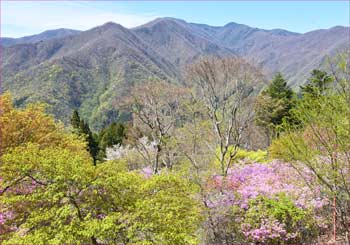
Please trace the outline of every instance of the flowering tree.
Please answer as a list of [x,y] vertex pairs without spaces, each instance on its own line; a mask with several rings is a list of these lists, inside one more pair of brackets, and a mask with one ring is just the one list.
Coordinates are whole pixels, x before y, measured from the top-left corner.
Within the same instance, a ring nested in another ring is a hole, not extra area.
[[138,139],[132,144],[126,144],[122,145],[122,144],[115,145],[106,149],[106,160],[125,160],[127,163],[130,170],[137,169],[141,168],[150,163],[155,157],[157,153],[156,142],[150,142],[148,138],[144,136]]
[[[208,237],[210,242],[229,243],[247,241],[262,243],[270,243],[287,242],[294,243],[304,241],[315,237],[318,229],[324,228],[325,222],[321,215],[323,210],[328,204],[328,199],[323,197],[319,187],[315,185],[312,190],[305,183],[297,171],[288,164],[276,161],[268,164],[255,163],[251,164],[235,164],[229,169],[227,177],[219,175],[214,176],[208,184],[208,193],[206,203],[211,215],[211,219],[207,224],[212,237]],[[305,178],[315,179],[315,177],[309,172],[304,172]]]

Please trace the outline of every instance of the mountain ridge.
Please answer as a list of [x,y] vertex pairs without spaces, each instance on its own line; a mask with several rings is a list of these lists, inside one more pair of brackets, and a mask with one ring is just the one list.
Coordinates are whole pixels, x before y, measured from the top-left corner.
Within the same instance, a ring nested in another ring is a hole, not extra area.
[[7,37],[1,37],[0,40],[0,44],[6,47],[11,46],[18,44],[30,43],[34,43],[47,40],[54,38],[67,37],[65,36],[75,35],[81,32],[82,31],[64,28],[60,28],[58,29],[46,30],[46,31],[36,34],[21,37],[17,38]]
[[[78,109],[82,116],[95,128],[100,128],[114,120],[127,119],[128,115],[124,114],[115,106],[120,98],[135,84],[151,78],[155,78],[174,83],[181,83],[186,66],[202,56],[210,55],[225,56],[239,56],[252,61],[266,70],[268,77],[279,70],[289,79],[289,83],[295,87],[303,83],[311,70],[320,66],[325,56],[332,54],[349,43],[349,27],[335,27],[323,30],[317,30],[301,34],[279,29],[265,30],[231,22],[224,26],[210,26],[167,17],[159,18],[140,26],[128,29],[117,23],[109,22],[86,31],[74,32],[69,35],[41,35],[44,40],[4,47],[1,66],[3,73],[3,90],[12,90],[16,105],[20,106],[26,103],[40,101],[48,103],[51,111],[58,118],[67,122],[72,109]],[[36,36],[33,40],[39,40],[41,36]]]
[[[0,37],[0,44],[7,47],[9,45],[1,43],[6,39],[11,39],[10,46],[18,44],[31,43],[47,40],[56,37],[62,37],[70,35],[74,35],[85,31],[66,28],[60,28],[56,29],[52,29],[48,30],[35,34],[15,38],[11,37]],[[160,17],[141,25],[135,27],[129,28],[131,30],[143,27],[148,25],[154,22],[159,21],[169,20],[181,22],[189,24],[200,25],[207,26],[213,28],[222,28],[232,26],[242,26],[250,28],[267,32],[286,33],[300,35],[306,34],[310,32],[340,28],[349,28],[349,26],[338,25],[327,28],[324,28],[307,31],[302,33],[298,32],[290,31],[289,30],[280,28],[266,29],[256,27],[252,27],[248,25],[242,24],[235,22],[229,22],[222,26],[217,26],[206,24],[194,22],[187,22],[184,20],[172,17]],[[122,25],[112,21],[109,21],[99,26],[107,25],[111,25],[113,24],[122,26]],[[96,28],[98,26],[85,30],[86,31]],[[12,43],[12,40],[16,41]]]

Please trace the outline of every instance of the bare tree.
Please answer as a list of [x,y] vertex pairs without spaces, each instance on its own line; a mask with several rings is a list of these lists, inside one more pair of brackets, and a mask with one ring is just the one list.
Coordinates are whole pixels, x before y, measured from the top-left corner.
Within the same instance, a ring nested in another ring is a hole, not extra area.
[[[153,168],[154,173],[158,173],[161,163],[167,167],[171,168],[173,163],[171,162],[170,151],[167,151],[168,143],[177,122],[179,122],[179,114],[180,100],[184,97],[186,90],[178,86],[161,81],[152,80],[135,86],[131,91],[129,101],[132,110],[134,127],[138,127],[144,135],[148,136],[150,140],[155,146],[155,154],[145,154],[148,156],[155,156],[148,158]],[[139,146],[144,150],[147,148]]]
[[220,148],[215,151],[215,156],[220,163],[222,175],[226,175],[232,161],[243,142],[242,137],[245,132],[252,121],[253,116],[252,103],[252,95],[261,83],[262,85],[263,77],[259,70],[242,59],[234,57],[225,58],[213,57],[207,57],[201,59],[189,67],[186,81],[187,85],[193,89],[193,96],[204,104],[214,131],[216,144]]

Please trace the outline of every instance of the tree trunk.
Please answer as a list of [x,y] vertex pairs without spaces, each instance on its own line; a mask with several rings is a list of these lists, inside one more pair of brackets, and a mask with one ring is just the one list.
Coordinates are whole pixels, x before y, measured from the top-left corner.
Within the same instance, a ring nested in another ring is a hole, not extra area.
[[336,198],[334,195],[333,202],[333,239],[335,243],[336,239],[337,232],[336,228],[336,223],[337,219],[336,214],[337,216],[336,209]]
[[158,143],[157,148],[156,156],[154,166],[154,173],[156,174],[158,173],[159,163],[159,157],[161,149],[161,147]]
[[99,244],[98,243],[97,240],[93,235],[91,238],[91,243],[95,245]]

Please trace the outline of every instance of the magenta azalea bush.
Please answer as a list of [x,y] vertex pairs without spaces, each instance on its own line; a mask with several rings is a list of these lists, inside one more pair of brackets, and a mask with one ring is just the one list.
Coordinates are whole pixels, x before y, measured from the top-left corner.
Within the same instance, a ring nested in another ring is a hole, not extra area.
[[[307,238],[311,238],[328,226],[321,215],[328,206],[329,200],[322,196],[321,190],[318,185],[310,186],[305,183],[311,183],[314,177],[310,172],[305,171],[301,175],[288,164],[278,161],[274,161],[267,164],[258,163],[248,164],[241,163],[233,165],[226,177],[218,175],[212,177],[208,184],[208,193],[205,201],[208,208],[211,221],[211,233],[220,239],[212,242],[230,242],[249,241],[257,243],[293,243],[303,241]],[[223,231],[228,234],[216,234]]]
[[297,232],[289,233],[285,230],[285,225],[277,220],[264,219],[259,223],[259,227],[258,228],[254,228],[249,224],[243,224],[242,227],[242,231],[246,238],[253,241],[260,242],[264,242],[278,240],[283,240],[287,241],[291,239],[293,239],[297,236]]

